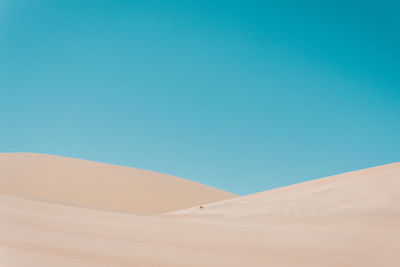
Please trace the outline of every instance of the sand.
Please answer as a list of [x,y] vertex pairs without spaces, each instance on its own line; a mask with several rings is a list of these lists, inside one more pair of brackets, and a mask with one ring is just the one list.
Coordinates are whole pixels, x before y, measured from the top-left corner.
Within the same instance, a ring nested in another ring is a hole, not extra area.
[[157,214],[192,207],[199,204],[203,204],[234,197],[235,195],[221,190],[177,177],[139,169],[50,155],[22,153],[2,153],[0,157],[0,194],[70,205],[139,214]]
[[242,197],[234,198],[206,205],[205,204],[201,214],[198,207],[170,213],[172,215],[183,215],[175,217],[188,218],[201,216],[201,218],[213,218],[217,217],[231,220],[234,219],[243,219],[267,217],[325,216],[329,215],[363,213],[374,212],[384,212],[395,213],[400,212],[400,163],[394,163],[319,179],[258,193]]
[[14,267],[25,266],[211,266],[285,266],[289,267],[322,266],[373,266],[398,267],[400,259],[400,164],[392,164],[344,174],[242,197],[237,197],[208,204],[201,210],[198,205],[192,208],[156,215],[129,214],[104,210],[70,206],[8,196],[0,196],[0,266]]

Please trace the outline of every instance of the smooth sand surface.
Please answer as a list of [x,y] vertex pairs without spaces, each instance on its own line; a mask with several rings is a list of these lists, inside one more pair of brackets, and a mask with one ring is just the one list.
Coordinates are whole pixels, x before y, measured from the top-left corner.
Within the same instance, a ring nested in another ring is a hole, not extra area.
[[267,219],[271,217],[324,216],[342,214],[352,214],[374,212],[382,212],[395,213],[400,212],[400,163],[395,163],[337,175],[254,194],[222,201],[205,205],[202,210],[197,207],[169,213],[181,218],[217,218],[241,220],[260,219]]
[[0,194],[20,197],[35,200],[55,202],[77,206],[105,209],[136,214],[157,214],[175,210],[187,208],[200,204],[209,203],[233,197],[236,195],[218,189],[180,178],[155,172],[138,169],[50,155],[23,153],[0,153]]
[[0,197],[0,266],[20,267],[33,266],[43,267],[48,266],[225,266],[284,266],[288,267],[319,266],[361,266],[374,266],[397,267],[400,260],[400,216],[396,214],[367,214],[309,219],[305,221],[286,220],[267,222],[257,225],[252,223],[230,224],[215,223],[211,221],[200,223],[124,214],[44,203],[7,197]]
[[54,204],[0,195],[0,266],[20,267],[25,266],[182,266],[265,266],[284,267],[328,266],[335,267],[373,266],[398,267],[400,260],[400,163],[383,166],[326,178],[247,196],[204,205],[202,211],[199,206],[162,215],[144,216]]

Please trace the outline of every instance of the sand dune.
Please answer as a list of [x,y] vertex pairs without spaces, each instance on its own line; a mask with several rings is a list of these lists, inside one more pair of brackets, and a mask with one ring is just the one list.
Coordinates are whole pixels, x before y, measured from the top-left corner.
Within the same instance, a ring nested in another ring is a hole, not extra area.
[[400,163],[382,166],[335,176],[242,197],[238,197],[204,205],[202,211],[198,206],[161,215],[144,216],[55,204],[0,195],[0,266],[14,267],[37,266],[91,266],[234,266],[315,267],[319,266],[334,267],[374,266],[397,267],[400,259]]
[[0,196],[0,266],[13,267],[38,266],[42,267],[63,266],[204,266],[260,266],[291,267],[328,266],[335,267],[374,266],[397,267],[400,260],[400,214],[363,214],[365,215],[314,218],[306,221],[296,220],[267,221],[232,224],[228,221],[216,223],[212,220],[206,220],[200,223],[153,217],[148,217],[65,206]]
[[177,177],[144,170],[63,157],[39,154],[19,153],[8,153],[0,155],[0,194],[15,196],[36,200],[64,203],[65,204],[105,209],[138,214],[156,214],[190,207],[200,204],[208,203],[236,196],[230,193]]
[[183,218],[194,218],[201,216],[200,218],[242,218],[246,220],[251,218],[266,217],[265,219],[274,217],[313,216],[324,216],[342,214],[352,214],[380,212],[386,212],[393,213],[400,212],[400,162],[386,165],[365,169],[302,183],[254,194],[247,196],[235,198],[205,205],[202,211],[197,207],[170,213]]

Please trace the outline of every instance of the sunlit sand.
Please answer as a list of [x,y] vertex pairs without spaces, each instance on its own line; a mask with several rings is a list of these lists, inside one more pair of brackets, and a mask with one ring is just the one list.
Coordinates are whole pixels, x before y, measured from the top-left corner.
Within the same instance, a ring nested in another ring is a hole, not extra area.
[[283,266],[292,267],[315,266],[374,266],[397,267],[400,261],[400,164],[391,164],[344,174],[241,197],[226,192],[171,176],[135,169],[47,155],[23,154],[0,154],[0,266],[20,267],[31,266],[255,266]]

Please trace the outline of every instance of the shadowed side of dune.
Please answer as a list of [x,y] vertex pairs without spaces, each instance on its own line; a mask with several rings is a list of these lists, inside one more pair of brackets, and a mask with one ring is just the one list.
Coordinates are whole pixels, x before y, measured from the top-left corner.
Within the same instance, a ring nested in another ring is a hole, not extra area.
[[142,214],[157,214],[192,207],[196,205],[218,201],[236,196],[224,191],[181,178],[149,171],[138,169],[50,155],[23,153],[5,153],[0,155],[0,194],[8,195],[37,200],[124,212]]

